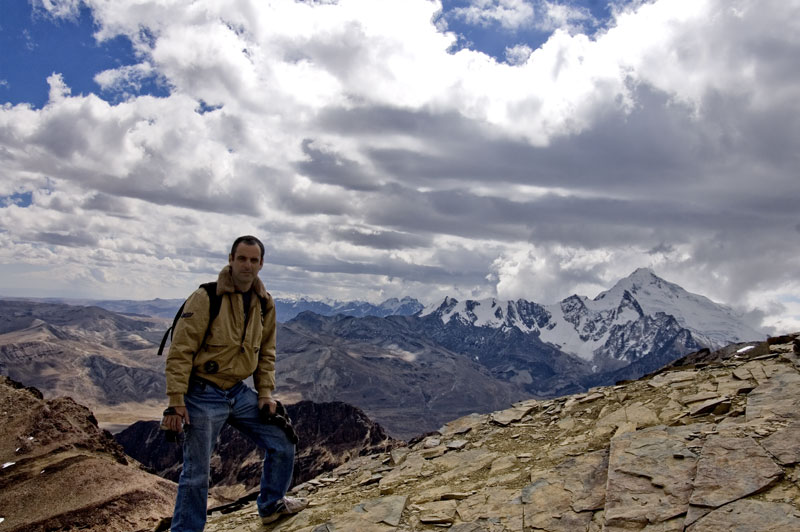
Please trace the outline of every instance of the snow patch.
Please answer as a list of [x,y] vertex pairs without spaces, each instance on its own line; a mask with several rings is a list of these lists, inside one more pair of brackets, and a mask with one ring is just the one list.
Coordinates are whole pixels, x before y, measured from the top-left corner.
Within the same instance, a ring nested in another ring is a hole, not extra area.
[[7,462],[2,465],[2,469],[8,468],[9,467],[15,465],[16,462]]
[[754,346],[746,346],[736,351],[736,353],[744,353],[756,347]]
[[386,350],[393,355],[398,358],[408,363],[412,363],[416,361],[418,357],[418,354],[403,349],[399,346],[395,344],[391,344],[393,345],[386,346]]

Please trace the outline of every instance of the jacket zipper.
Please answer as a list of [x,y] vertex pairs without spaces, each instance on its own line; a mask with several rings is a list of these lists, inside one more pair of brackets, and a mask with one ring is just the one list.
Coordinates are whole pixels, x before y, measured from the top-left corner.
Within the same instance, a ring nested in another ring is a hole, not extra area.
[[[250,307],[251,307],[244,317],[244,323],[243,332],[240,345],[240,352],[244,354],[245,350],[244,345],[250,316],[252,313],[252,296],[251,301]],[[241,294],[240,297],[244,297]],[[242,307],[243,309],[243,304]]]

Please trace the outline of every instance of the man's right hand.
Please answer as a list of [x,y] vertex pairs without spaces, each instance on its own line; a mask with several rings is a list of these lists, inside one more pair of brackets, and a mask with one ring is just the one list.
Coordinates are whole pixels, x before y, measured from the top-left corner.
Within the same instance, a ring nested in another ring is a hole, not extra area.
[[190,423],[188,412],[185,406],[176,406],[174,407],[175,414],[165,415],[161,425],[166,429],[178,433],[183,432],[183,424],[189,425]]

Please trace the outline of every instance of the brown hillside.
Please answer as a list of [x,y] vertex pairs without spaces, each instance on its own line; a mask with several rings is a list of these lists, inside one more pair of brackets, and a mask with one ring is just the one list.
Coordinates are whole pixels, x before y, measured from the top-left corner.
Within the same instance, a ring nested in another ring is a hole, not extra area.
[[0,530],[4,532],[32,532],[58,530],[79,530],[95,532],[127,532],[151,530],[163,516],[171,515],[176,485],[145,472],[128,460],[120,447],[109,433],[99,429],[96,420],[89,410],[68,398],[45,400],[36,388],[28,388],[0,375],[0,415],[4,421],[0,425]]

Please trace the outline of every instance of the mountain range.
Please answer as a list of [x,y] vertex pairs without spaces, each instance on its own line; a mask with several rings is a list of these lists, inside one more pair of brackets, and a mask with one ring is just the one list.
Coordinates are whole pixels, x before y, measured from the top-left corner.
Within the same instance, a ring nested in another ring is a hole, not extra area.
[[[309,311],[325,316],[331,316],[340,314],[358,317],[371,316],[385,317],[391,315],[412,315],[421,311],[425,307],[417,300],[410,297],[390,298],[378,304],[361,301],[340,301],[332,300],[320,301],[307,298],[291,298],[275,297],[277,321],[282,322],[290,320],[302,312]],[[4,298],[8,300],[21,300],[45,303],[68,304],[74,306],[94,306],[117,313],[143,317],[173,318],[183,302],[183,299],[121,300],[103,300],[64,298]]]
[[[649,349],[644,344],[632,342],[630,337],[640,330],[652,330],[664,326],[649,324],[648,320],[664,321],[671,317],[675,320],[675,326],[687,331],[697,343],[709,347],[717,348],[734,341],[763,339],[766,335],[745,323],[732,309],[690,292],[657,276],[650,269],[640,268],[591,300],[584,296],[573,295],[556,304],[542,305],[524,300],[500,301],[495,299],[458,301],[451,298],[423,310],[419,317],[435,314],[445,323],[455,320],[471,326],[497,329],[516,328],[524,333],[536,335],[543,342],[588,361],[608,357],[629,364]],[[645,337],[640,342],[649,342]]]
[[[357,303],[335,307],[359,315],[326,315],[306,309],[278,326],[277,393],[287,404],[305,399],[320,402],[344,401],[362,409],[395,437],[407,439],[467,413],[495,411],[514,401],[532,397],[554,397],[645,375],[692,351],[728,343],[763,339],[766,335],[750,327],[734,311],[661,279],[648,269],[639,269],[593,299],[574,295],[550,306],[529,301],[465,300],[447,299],[425,308],[409,298],[385,302],[381,311]],[[164,391],[163,360],[153,354],[169,318],[136,316],[134,310],[161,307],[165,300],[118,305],[125,315],[95,307],[5,300],[0,307],[0,372],[52,395],[71,395],[97,412],[100,423],[125,425],[144,413],[155,418],[162,407]],[[294,302],[289,314],[315,302]],[[320,303],[318,308],[332,313],[334,306]]]

